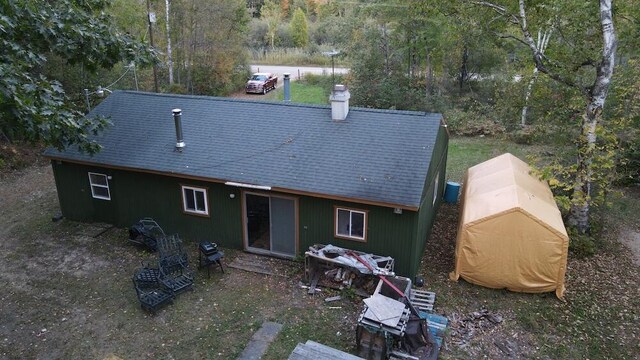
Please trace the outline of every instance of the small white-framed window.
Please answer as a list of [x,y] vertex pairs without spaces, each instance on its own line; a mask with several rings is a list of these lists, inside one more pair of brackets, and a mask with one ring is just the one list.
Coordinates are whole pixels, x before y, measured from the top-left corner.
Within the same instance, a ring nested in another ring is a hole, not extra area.
[[367,211],[339,207],[335,207],[335,237],[366,242]]
[[433,198],[432,205],[435,205],[436,202],[438,197],[439,185],[439,171],[436,175],[434,183],[434,193]]
[[110,191],[108,181],[108,176],[104,174],[89,172],[88,174],[92,195],[93,198],[105,200],[110,200]]
[[209,215],[207,189],[205,188],[194,187],[182,185],[183,209],[185,213],[188,213],[200,215]]

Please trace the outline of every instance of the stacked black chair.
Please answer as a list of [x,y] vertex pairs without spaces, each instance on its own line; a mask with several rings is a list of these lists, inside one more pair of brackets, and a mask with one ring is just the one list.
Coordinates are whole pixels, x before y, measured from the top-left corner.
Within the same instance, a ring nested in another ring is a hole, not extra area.
[[137,270],[133,277],[134,288],[142,308],[155,314],[159,308],[167,304],[172,303],[175,296],[172,291],[159,281],[159,277],[160,271],[156,268],[152,268],[145,264],[143,267]]
[[158,237],[155,242],[159,255],[157,268],[146,265],[136,271],[133,277],[133,281],[137,296],[142,308],[154,314],[161,307],[172,302],[176,295],[187,290],[192,290],[194,279],[194,273],[189,267],[187,254],[184,250],[180,238],[176,235]]
[[194,272],[189,268],[188,261],[188,257],[182,246],[182,242],[177,235],[162,237],[158,242],[159,259],[158,263],[159,267],[159,281],[176,294],[180,293],[186,290],[191,290],[194,282]]

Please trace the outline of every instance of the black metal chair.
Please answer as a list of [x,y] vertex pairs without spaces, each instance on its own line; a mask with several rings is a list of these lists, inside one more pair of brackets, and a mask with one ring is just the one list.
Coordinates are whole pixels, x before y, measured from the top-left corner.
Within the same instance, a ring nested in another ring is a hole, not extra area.
[[157,248],[159,255],[159,260],[166,259],[173,259],[173,261],[179,261],[186,264],[188,261],[187,255],[182,245],[182,242],[177,234],[173,234],[175,235],[164,236],[158,239],[157,244]]
[[191,290],[194,282],[194,273],[189,267],[187,254],[182,245],[181,241],[177,235],[171,235],[159,239],[158,243],[159,261],[158,259],[159,271],[159,281],[176,294],[186,290]]
[[174,255],[159,259],[159,273],[158,277],[160,282],[175,294],[178,294],[187,290],[192,290],[194,279],[194,272],[190,269],[186,260],[186,253],[184,256],[180,255]]
[[144,218],[140,220],[129,229],[129,240],[134,244],[146,247],[151,251],[156,251],[158,239],[166,237],[162,228],[151,218]]
[[160,271],[157,269],[144,266],[136,271],[132,279],[137,296],[141,306],[143,309],[155,314],[159,308],[167,304],[172,303],[175,296],[173,292],[165,287],[159,280]]

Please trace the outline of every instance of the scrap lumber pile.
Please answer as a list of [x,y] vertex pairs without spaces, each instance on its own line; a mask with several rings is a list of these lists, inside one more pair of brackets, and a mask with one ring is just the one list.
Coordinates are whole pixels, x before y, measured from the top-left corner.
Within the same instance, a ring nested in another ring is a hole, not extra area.
[[[378,279],[377,274],[393,276],[394,258],[358,252],[331,245],[313,245],[305,254],[305,280],[309,285],[309,291],[311,295],[318,286],[337,289],[352,289],[360,296],[367,297],[372,294],[376,287]],[[356,253],[369,264],[373,271],[352,257],[348,253]]]
[[381,278],[373,295],[364,300],[363,310],[359,316],[356,337],[358,355],[370,359],[403,359],[426,360],[437,359],[448,322],[447,318],[432,313],[436,293],[413,289],[411,280],[404,277],[396,276]]

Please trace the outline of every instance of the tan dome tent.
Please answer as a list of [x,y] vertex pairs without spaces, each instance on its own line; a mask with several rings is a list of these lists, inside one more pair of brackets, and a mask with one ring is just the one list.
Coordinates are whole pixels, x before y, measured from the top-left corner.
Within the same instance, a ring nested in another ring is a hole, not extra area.
[[458,232],[455,254],[455,270],[450,273],[450,279],[456,281],[461,277],[469,282],[492,288],[506,288],[513,291],[533,293],[555,291],[559,299],[563,296],[568,247],[568,237],[561,216],[548,185],[530,174],[531,168],[517,157],[507,153],[470,168],[466,172],[461,199],[462,210]]

